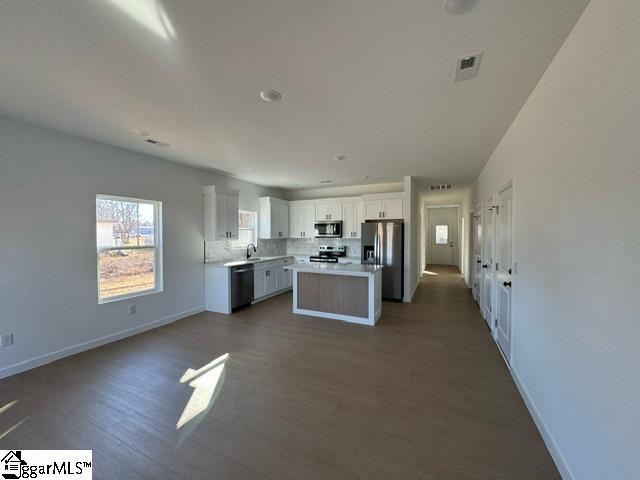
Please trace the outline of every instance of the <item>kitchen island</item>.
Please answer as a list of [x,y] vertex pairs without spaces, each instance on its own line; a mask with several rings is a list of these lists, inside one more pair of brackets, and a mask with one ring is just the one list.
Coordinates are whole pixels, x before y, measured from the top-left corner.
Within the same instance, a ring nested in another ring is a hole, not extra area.
[[382,307],[382,265],[358,264],[312,263],[297,263],[283,268],[293,271],[293,313],[328,318],[369,325],[374,325],[381,315]]

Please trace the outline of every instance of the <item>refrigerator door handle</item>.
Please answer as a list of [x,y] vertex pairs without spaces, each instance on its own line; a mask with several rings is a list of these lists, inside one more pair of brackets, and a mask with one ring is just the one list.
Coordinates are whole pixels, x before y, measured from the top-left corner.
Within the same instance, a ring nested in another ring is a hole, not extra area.
[[377,232],[374,236],[374,258],[375,264],[379,264],[379,247],[378,243],[379,239]]

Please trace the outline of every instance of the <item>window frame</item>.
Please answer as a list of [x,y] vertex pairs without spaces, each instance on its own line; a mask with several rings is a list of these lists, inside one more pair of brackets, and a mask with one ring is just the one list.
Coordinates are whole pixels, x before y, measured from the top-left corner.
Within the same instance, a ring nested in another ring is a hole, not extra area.
[[[449,245],[450,241],[450,230],[451,228],[449,224],[436,224],[434,227],[434,241],[435,245]],[[439,239],[438,234],[438,227],[446,227],[446,240],[443,242],[439,242],[438,239]]]
[[[257,244],[258,238],[258,212],[251,210],[242,210],[238,209],[238,240],[231,240],[231,249],[246,249],[247,244],[242,244],[239,239],[241,238],[240,232],[243,230],[254,230],[254,239],[252,243]],[[241,228],[240,225],[239,218],[241,213],[245,213],[253,214],[255,219],[255,226],[253,229]]]
[[[98,304],[105,304],[158,293],[163,292],[163,263],[162,202],[160,201],[131,197],[101,194],[96,194],[94,208],[94,243],[96,247],[96,292]],[[154,207],[154,245],[126,246],[98,246],[97,231],[96,227],[97,223],[97,200],[105,200],[152,204]],[[105,251],[114,250],[142,250],[155,249],[154,262],[155,288],[128,293],[106,298],[100,298],[100,254]]]

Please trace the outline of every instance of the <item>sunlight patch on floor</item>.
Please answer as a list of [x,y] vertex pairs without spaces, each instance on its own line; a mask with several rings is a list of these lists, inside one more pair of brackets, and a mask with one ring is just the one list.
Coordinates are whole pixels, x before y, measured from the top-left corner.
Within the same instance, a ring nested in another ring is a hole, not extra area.
[[0,433],[0,439],[1,439],[8,435],[13,431],[15,430],[21,425],[29,419],[31,415],[30,415],[19,422],[2,433]]
[[437,273],[432,271],[424,270],[423,273],[424,274],[429,275],[436,276],[439,274]]
[[0,408],[0,414],[2,414],[9,409],[15,405],[19,400],[15,400],[13,401],[8,403]]
[[204,366],[197,370],[189,369],[185,372],[180,380],[181,384],[189,382],[189,387],[195,388],[176,425],[177,429],[179,429],[210,408],[214,402],[217,394],[221,388],[225,365],[230,355],[226,353]]

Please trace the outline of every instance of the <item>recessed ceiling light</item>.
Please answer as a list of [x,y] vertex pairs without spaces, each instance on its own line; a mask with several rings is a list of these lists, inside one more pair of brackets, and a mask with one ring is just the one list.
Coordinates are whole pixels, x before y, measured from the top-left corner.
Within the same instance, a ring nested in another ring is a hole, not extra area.
[[456,15],[461,14],[473,8],[478,4],[479,0],[444,0],[443,5],[443,11],[447,14],[452,15]]
[[270,102],[276,102],[281,100],[283,95],[279,92],[275,90],[266,90],[261,92],[260,93],[260,98],[265,101]]
[[247,168],[247,171],[250,173],[254,172],[257,170],[254,168]]
[[331,180],[324,180],[320,181],[321,184],[330,183],[333,181]]
[[344,161],[346,158],[346,156],[344,155],[337,155],[333,157],[335,161]]
[[133,132],[141,136],[148,136],[150,133],[148,131],[141,129],[134,129]]

